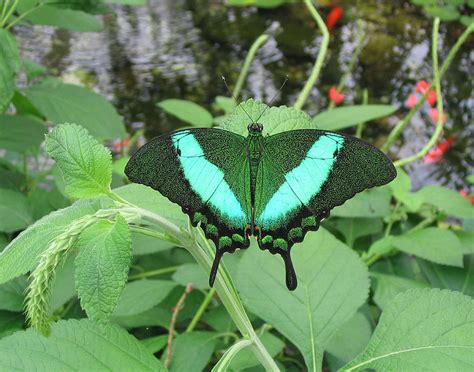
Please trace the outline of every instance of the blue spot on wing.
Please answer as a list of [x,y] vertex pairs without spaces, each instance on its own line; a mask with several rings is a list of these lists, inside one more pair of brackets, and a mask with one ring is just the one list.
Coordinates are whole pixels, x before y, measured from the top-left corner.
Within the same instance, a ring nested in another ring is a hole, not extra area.
[[318,139],[308,151],[305,157],[300,164],[285,175],[285,181],[270,199],[262,212],[257,219],[257,223],[268,228],[278,225],[286,216],[311,200],[321,189],[327,179],[336,160],[335,154],[342,148],[344,142],[344,138],[336,134],[325,134],[318,138]]
[[188,181],[193,191],[202,199],[203,203],[209,204],[216,214],[220,215],[226,222],[237,227],[242,227],[247,223],[245,214],[240,203],[224,178],[224,173],[215,165],[206,159],[204,151],[194,136],[190,131],[182,131],[172,136],[172,142],[178,153],[178,157],[185,177]]

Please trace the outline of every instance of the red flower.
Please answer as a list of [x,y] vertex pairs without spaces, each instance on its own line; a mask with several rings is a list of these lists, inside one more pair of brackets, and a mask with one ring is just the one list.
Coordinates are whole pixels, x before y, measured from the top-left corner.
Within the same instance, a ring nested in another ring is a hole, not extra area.
[[430,105],[430,106],[434,107],[435,104],[437,100],[437,96],[436,91],[432,90],[433,91],[429,91],[427,95],[427,100]]
[[329,100],[333,102],[337,105],[341,104],[344,100],[345,97],[343,93],[338,92],[336,87],[334,86],[332,86],[329,91]]
[[407,108],[412,109],[417,103],[417,96],[413,94],[409,95],[405,103],[406,107],[409,107]]
[[473,196],[469,196],[471,195],[469,194],[463,189],[459,191],[459,194],[465,198],[470,201],[471,204],[474,204],[474,194]]
[[445,140],[442,141],[427,153],[422,161],[426,164],[431,164],[440,161],[445,153],[453,143],[454,142],[454,138],[452,135]]
[[[429,115],[433,122],[436,123],[438,122],[439,117],[438,110],[435,108],[431,108],[429,112]],[[443,111],[442,121],[443,125],[446,121],[446,115]]]
[[343,8],[340,6],[334,6],[329,13],[326,18],[326,25],[329,31],[333,31],[332,30],[334,26],[341,18],[343,14]]
[[416,85],[415,90],[418,93],[423,93],[423,94],[430,88],[430,84],[426,81],[424,80],[420,80],[422,81],[418,81]]

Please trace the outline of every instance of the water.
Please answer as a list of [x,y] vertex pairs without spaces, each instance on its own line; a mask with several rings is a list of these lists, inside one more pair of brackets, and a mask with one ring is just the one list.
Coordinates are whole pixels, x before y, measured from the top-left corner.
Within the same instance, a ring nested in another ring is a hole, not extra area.
[[[253,41],[266,30],[273,35],[257,54],[242,93],[242,98],[251,97],[269,102],[287,74],[290,80],[273,104],[293,104],[312,67],[321,39],[314,21],[302,3],[267,10],[252,8],[227,8],[217,1],[191,0],[150,0],[147,7],[113,6],[116,13],[103,16],[105,30],[100,33],[77,33],[45,27],[17,27],[17,34],[23,56],[47,66],[49,73],[70,81],[86,84],[111,100],[123,116],[129,130],[145,127],[147,138],[177,128],[180,123],[157,108],[155,103],[168,97],[189,99],[206,107],[218,115],[212,104],[215,95],[228,95],[219,77],[224,74],[230,84],[236,81],[245,55]],[[337,85],[348,64],[355,46],[357,18],[364,19],[366,26],[365,44],[355,70],[347,81],[347,103],[360,103],[363,89],[369,89],[369,103],[390,103],[400,107],[399,117],[408,111],[402,106],[419,79],[431,80],[431,21],[407,1],[370,0],[366,1],[340,1],[346,12],[332,34],[327,59],[320,78],[304,108],[312,116],[328,106],[327,95],[330,85]],[[454,135],[457,139],[442,162],[432,165],[417,163],[409,167],[415,189],[424,184],[445,184],[457,190],[468,187],[464,178],[474,171],[473,151],[474,145],[474,129],[473,116],[474,98],[472,77],[474,54],[472,47],[474,43],[472,36],[459,53],[443,80],[443,93],[448,116],[444,137]],[[392,147],[392,157],[398,158],[413,154],[424,146],[435,127],[425,110],[414,117],[404,136],[404,141]],[[440,54],[441,62],[464,28],[458,22],[441,25]],[[367,128],[363,135],[380,144],[398,118],[382,119]],[[325,15],[329,9],[321,8]]]

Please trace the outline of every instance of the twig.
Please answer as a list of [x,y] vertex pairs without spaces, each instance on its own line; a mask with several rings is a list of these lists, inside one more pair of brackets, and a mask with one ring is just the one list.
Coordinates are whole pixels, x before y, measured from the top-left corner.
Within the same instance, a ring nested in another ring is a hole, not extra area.
[[188,294],[192,291],[192,283],[188,283],[183,293],[175,306],[172,311],[172,316],[170,324],[168,339],[167,344],[167,349],[165,361],[165,368],[169,370],[170,362],[171,362],[172,344],[175,327],[177,318],[179,312],[183,306],[186,298]]
[[261,46],[269,39],[269,35],[263,34],[256,39],[249,50],[240,73],[237,81],[234,88],[233,95],[234,98],[237,99],[240,93],[252,62],[255,57],[256,53]]
[[305,3],[311,14],[316,21],[323,35],[319,52],[315,63],[311,73],[305,85],[299,95],[294,105],[295,109],[301,110],[318,78],[326,55],[330,36],[327,28],[323,20],[320,16],[313,4],[311,0],[304,0]]
[[403,166],[422,158],[437,142],[443,130],[443,103],[441,94],[440,79],[440,74],[438,66],[438,45],[439,27],[440,19],[436,17],[433,25],[432,42],[432,57],[434,80],[435,90],[436,88],[438,118],[435,131],[425,147],[416,154],[406,158],[394,162],[394,166]]

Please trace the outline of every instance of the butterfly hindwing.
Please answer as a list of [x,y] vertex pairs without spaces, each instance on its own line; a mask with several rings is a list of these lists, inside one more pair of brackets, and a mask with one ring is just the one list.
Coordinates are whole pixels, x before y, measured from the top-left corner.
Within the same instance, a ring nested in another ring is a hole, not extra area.
[[283,255],[287,272],[287,286],[291,289],[296,287],[296,279],[290,257],[290,250],[293,244],[302,241],[307,231],[317,230],[322,219],[328,216],[331,209],[343,203],[365,189],[388,183],[397,175],[392,163],[381,151],[362,140],[349,136],[336,133],[316,130],[295,130],[267,137],[261,161],[257,173],[255,205],[255,223],[259,231],[259,247]]
[[202,129],[187,129],[160,136],[147,143],[135,153],[127,165],[125,172],[132,182],[148,185],[182,207],[183,211],[189,215],[194,226],[200,222],[206,237],[214,241],[217,249],[215,263],[211,277],[213,281],[219,260],[224,252],[232,252],[237,248],[245,248],[249,246],[249,241],[244,230],[251,219],[250,173],[244,137],[230,132],[218,129],[200,128]]

